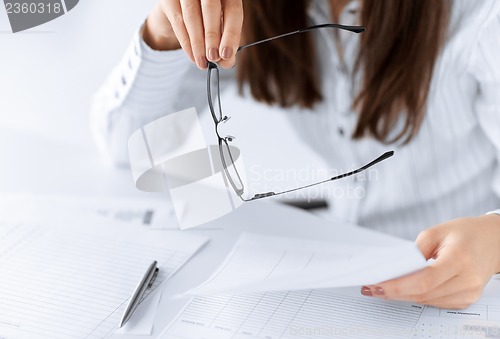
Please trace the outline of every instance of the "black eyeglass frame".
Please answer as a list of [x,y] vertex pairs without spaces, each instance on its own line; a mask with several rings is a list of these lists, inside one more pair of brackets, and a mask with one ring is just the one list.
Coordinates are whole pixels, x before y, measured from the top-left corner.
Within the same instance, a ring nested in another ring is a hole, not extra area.
[[[245,202],[252,201],[268,197],[285,194],[347,177],[357,174],[392,156],[395,152],[391,151],[386,152],[371,162],[355,170],[324,180],[314,183],[279,192],[268,192],[255,194],[252,198],[246,200],[243,196],[245,187],[236,167],[230,148],[229,142],[231,142],[234,137],[229,136],[222,138],[218,131],[219,125],[227,121],[229,117],[223,114],[220,97],[219,76],[219,69],[216,63],[208,62],[207,87],[207,93],[209,108],[215,124],[215,132],[218,138],[219,152],[225,176],[235,192],[240,199]],[[237,52],[247,48],[281,38],[314,30],[324,28],[335,28],[357,33],[365,32],[365,28],[361,26],[349,26],[334,24],[321,24],[276,36],[244,45],[239,47]],[[219,117],[215,111],[211,85],[213,71],[216,75],[217,98]],[[231,161],[236,177],[232,177],[228,169],[227,161]],[[224,147],[226,147],[229,159],[224,156]],[[233,181],[238,179],[238,183]]]

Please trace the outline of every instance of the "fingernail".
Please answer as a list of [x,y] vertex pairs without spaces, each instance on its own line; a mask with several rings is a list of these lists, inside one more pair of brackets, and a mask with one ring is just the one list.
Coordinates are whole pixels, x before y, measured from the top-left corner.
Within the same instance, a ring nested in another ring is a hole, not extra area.
[[373,294],[377,296],[384,296],[384,292],[383,288],[379,287],[380,286],[375,286],[373,289]]
[[198,59],[198,67],[204,69],[206,69],[208,66],[208,61],[205,56],[200,56]]
[[365,296],[372,296],[372,292],[370,288],[366,286],[363,286],[361,289],[361,294]]
[[210,48],[208,52],[208,56],[211,62],[212,61],[217,61],[220,57],[219,58],[219,53],[217,48]]
[[222,58],[225,59],[230,59],[232,57],[233,51],[232,47],[224,47],[222,51]]

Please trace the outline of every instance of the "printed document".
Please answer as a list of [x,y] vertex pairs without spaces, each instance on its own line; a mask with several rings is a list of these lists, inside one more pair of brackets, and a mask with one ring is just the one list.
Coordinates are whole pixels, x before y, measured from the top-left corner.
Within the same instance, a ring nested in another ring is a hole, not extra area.
[[354,338],[358,339],[445,338],[463,339],[480,338],[500,338],[500,281],[492,279],[484,295],[476,304],[464,310],[454,310],[442,309],[404,302],[395,302],[361,296],[359,287],[315,290],[284,291],[257,293],[198,296],[189,301],[159,337],[161,339],[294,339]]
[[434,308],[407,302],[390,301],[362,296],[359,286],[332,288],[325,287],[357,285],[378,282],[425,267],[425,260],[413,243],[402,240],[391,245],[382,247],[349,245],[297,239],[272,237],[253,234],[244,234],[220,267],[207,282],[188,292],[194,295],[160,335],[160,339],[276,339],[375,338],[379,339],[422,338],[500,338],[500,280],[492,279],[483,296],[477,303],[464,310],[453,310]]
[[427,263],[417,246],[412,242],[401,240],[399,244],[392,246],[364,246],[347,244],[251,234],[243,234],[225,261],[208,280],[199,286],[186,293],[193,295],[203,295],[232,292],[250,292],[309,289],[339,287],[373,284],[410,273],[426,267]]
[[7,338],[105,338],[115,330],[135,287],[152,261],[158,260],[159,274],[152,288],[148,290],[146,298],[166,279],[182,266],[187,260],[203,246],[207,239],[196,235],[150,230],[133,224],[116,223],[98,218],[88,219],[75,215],[73,221],[63,224],[60,220],[51,224],[47,221],[36,223],[32,221],[0,222],[0,335]]

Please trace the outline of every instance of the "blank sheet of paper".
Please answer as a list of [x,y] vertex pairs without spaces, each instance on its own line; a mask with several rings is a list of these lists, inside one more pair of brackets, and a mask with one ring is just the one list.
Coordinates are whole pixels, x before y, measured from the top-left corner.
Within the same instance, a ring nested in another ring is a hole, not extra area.
[[115,330],[135,287],[151,262],[157,260],[160,271],[153,287],[148,294],[179,268],[206,242],[206,238],[190,234],[146,230],[139,227],[120,224],[78,221],[76,216],[74,223],[52,225],[29,223],[0,223],[0,333],[9,338],[104,338]]
[[401,240],[401,244],[389,247],[365,246],[279,237],[266,236],[253,234],[243,234],[227,258],[207,281],[186,293],[193,295],[203,295],[232,292],[247,292],[310,289],[351,286],[367,284],[373,284],[403,275],[423,268],[428,264],[416,245],[412,242]]

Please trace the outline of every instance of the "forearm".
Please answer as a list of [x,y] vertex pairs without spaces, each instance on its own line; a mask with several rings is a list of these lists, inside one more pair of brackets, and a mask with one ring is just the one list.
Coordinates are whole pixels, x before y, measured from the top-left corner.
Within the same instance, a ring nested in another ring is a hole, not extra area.
[[174,112],[180,107],[190,107],[188,102],[183,104],[179,94],[180,88],[189,69],[193,67],[182,51],[161,52],[153,50],[144,43],[139,31],[134,37],[127,51],[122,60],[108,77],[106,81],[94,97],[91,114],[91,127],[94,138],[101,152],[114,163],[120,165],[128,163],[128,157],[127,144],[129,135],[135,130],[147,123],[161,116]]

